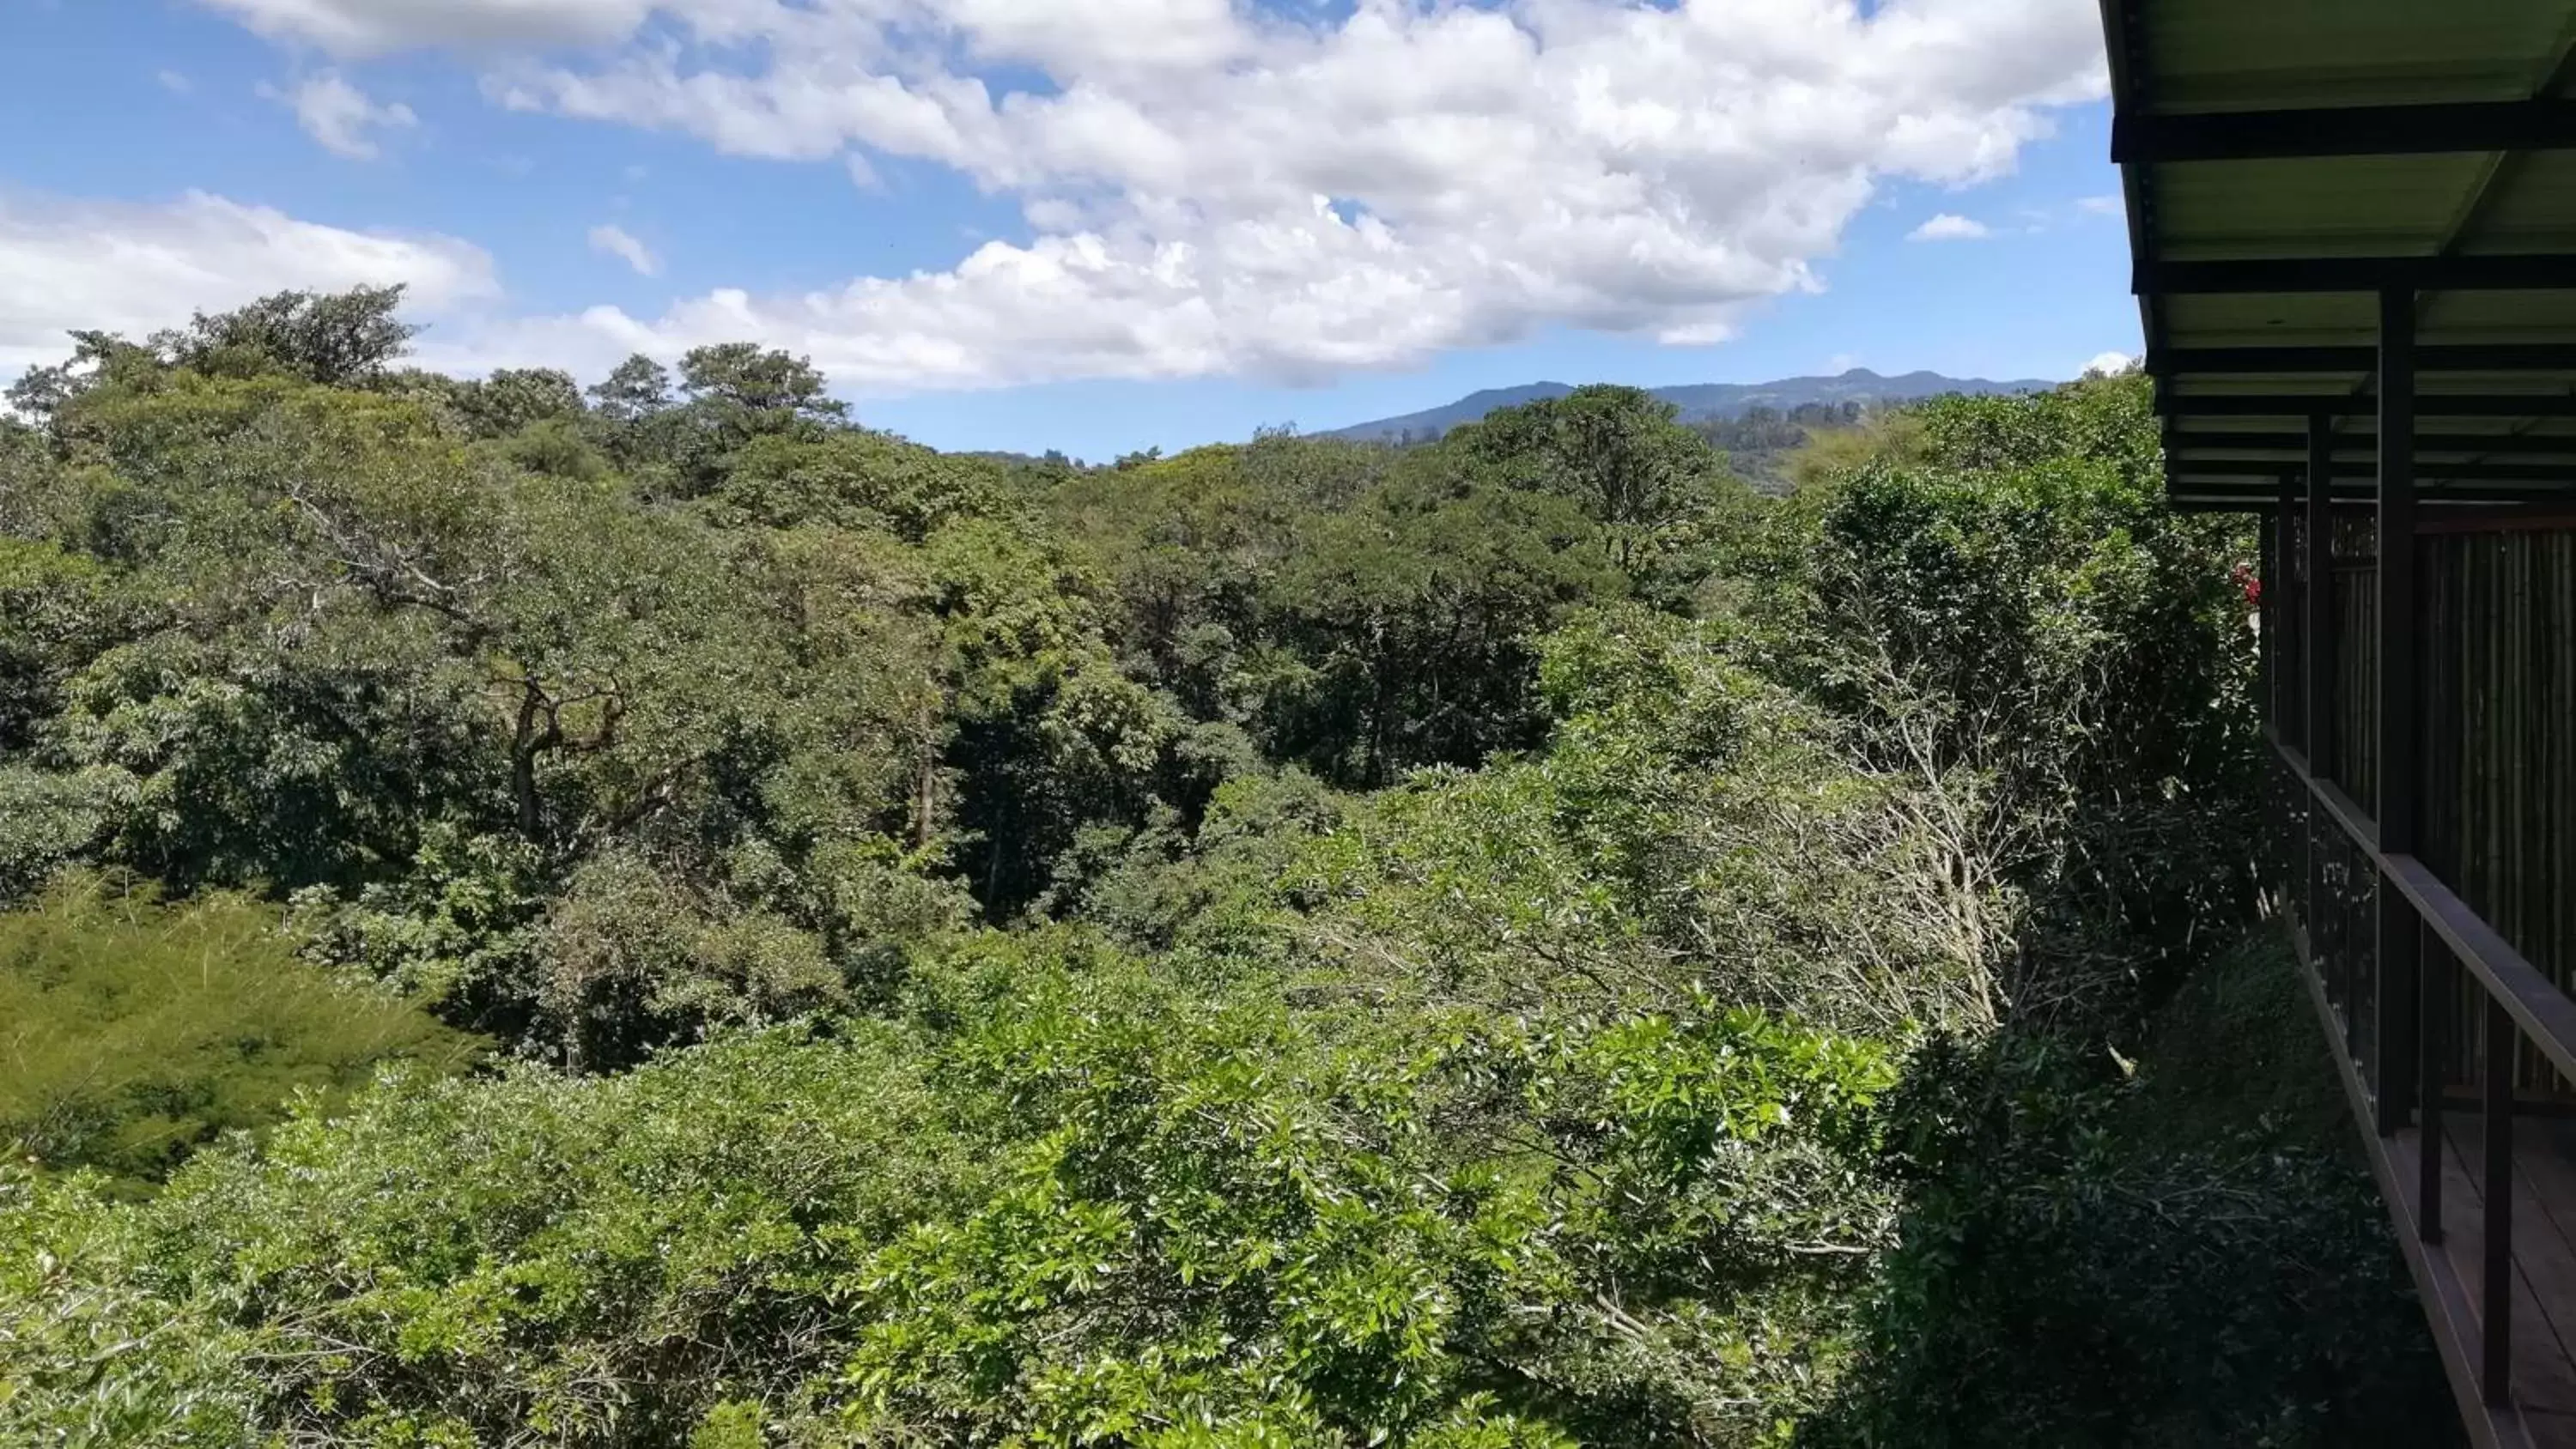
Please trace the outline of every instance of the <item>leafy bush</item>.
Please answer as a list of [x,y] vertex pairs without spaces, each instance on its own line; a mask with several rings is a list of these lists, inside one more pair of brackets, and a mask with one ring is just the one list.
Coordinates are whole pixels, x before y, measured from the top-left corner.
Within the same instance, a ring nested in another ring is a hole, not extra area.
[[1898,1246],[1887,1258],[1863,1366],[1847,1378],[1846,1402],[1809,1426],[1816,1444],[2078,1446],[2239,1444],[2436,1445],[2458,1441],[2458,1421],[2374,1189],[2352,1158],[2332,1071],[2293,966],[2279,947],[2257,939],[2216,957],[2160,1017],[2130,1072],[2111,1056],[2006,1039],[1990,1050],[1927,1049],[1892,1102],[1891,1167],[1913,1184]]
[[477,1044],[371,987],[338,981],[296,958],[273,911],[234,897],[204,897],[180,907],[163,907],[148,890],[86,876],[71,878],[20,910],[0,915],[0,1126],[9,1156],[51,1168],[92,1167],[132,1182],[157,1178],[192,1150],[225,1132],[274,1123],[298,1093],[339,1094],[363,1084],[379,1062],[408,1059],[436,1072],[468,1062]]
[[0,1161],[0,1442],[84,1449],[131,1445],[248,1446],[256,1444],[257,1393],[243,1358],[254,1336],[223,1322],[209,1305],[177,1303],[157,1292],[159,1244],[144,1220],[98,1194],[94,1179],[39,1177],[16,1161]]
[[[391,1080],[333,1121],[309,1105],[263,1146],[201,1155],[148,1207],[111,1215],[144,1249],[94,1261],[115,1299],[244,1348],[206,1392],[307,1443],[439,1443],[539,1431],[568,1445],[667,1442],[748,1416],[804,1442],[1563,1444],[1612,1432],[1636,1444],[1761,1438],[1831,1367],[1854,1266],[1886,1215],[1861,1175],[1889,1065],[1877,1049],[1721,1008],[1553,1026],[1449,1012],[1394,1022],[1368,1010],[1288,1008],[1259,990],[1209,999],[1069,937],[1043,954],[997,940],[925,985],[915,1024],[745,1035],[603,1080],[525,1069],[498,1083]],[[31,1384],[15,1413],[67,1413],[81,1391],[53,1376],[60,1333],[0,1346],[0,1374]],[[30,1244],[10,1243],[0,1273],[27,1273]]]

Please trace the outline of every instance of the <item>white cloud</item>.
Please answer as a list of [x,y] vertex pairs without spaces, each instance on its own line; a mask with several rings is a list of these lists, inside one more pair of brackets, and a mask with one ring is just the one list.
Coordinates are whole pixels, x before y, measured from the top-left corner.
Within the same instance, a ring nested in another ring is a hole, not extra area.
[[[509,107],[684,133],[726,153],[852,165],[860,154],[942,166],[1019,205],[1033,235],[1024,245],[989,241],[951,267],[780,296],[719,289],[649,319],[603,310],[518,324],[507,345],[603,343],[667,353],[704,340],[748,336],[810,352],[846,386],[867,389],[986,386],[1060,378],[1249,372],[1288,380],[1419,362],[1444,349],[1504,342],[1560,324],[1698,343],[1724,339],[1765,299],[1822,285],[1816,269],[1884,178],[1962,186],[2009,171],[2022,145],[2049,132],[2051,108],[2103,92],[2098,9],[2080,0],[1703,0],[1505,0],[1499,8],[1418,0],[1361,0],[1332,19],[1211,0],[635,0],[209,0],[267,32],[354,55],[432,46],[477,53],[489,96]],[[987,74],[1037,77],[1013,91]]]
[[2136,359],[2128,354],[2117,351],[2107,351],[2097,355],[2085,364],[2080,375],[2113,374],[2125,371],[2135,364]]
[[184,96],[193,92],[193,83],[187,75],[176,70],[164,68],[156,72],[156,81],[167,91],[173,94]]
[[2076,200],[2075,207],[2081,214],[2100,216],[2122,216],[2125,212],[2125,201],[2119,194],[2085,196]]
[[476,248],[455,239],[355,232],[298,220],[274,210],[193,192],[169,204],[74,203],[0,195],[0,378],[69,355],[69,329],[98,328],[137,336],[186,321],[192,310],[233,307],[268,292],[292,288],[330,290],[365,284],[407,284],[412,313],[434,318],[499,295],[490,259]]
[[602,224],[592,228],[587,237],[593,251],[623,259],[638,275],[649,277],[657,275],[660,269],[659,260],[641,240],[614,224]]
[[277,39],[310,42],[341,55],[364,56],[410,47],[447,46],[468,50],[604,42],[630,33],[653,10],[655,0],[200,0],[204,4],[233,14],[253,29]]
[[368,132],[379,129],[408,129],[417,125],[417,116],[403,103],[378,104],[335,71],[324,71],[302,80],[288,93],[264,84],[258,88],[262,96],[291,106],[305,132],[331,153],[349,159],[374,159],[380,150]]
[[1985,224],[1964,216],[1942,212],[1918,226],[1907,235],[1909,241],[1971,240],[1989,238],[1993,233]]

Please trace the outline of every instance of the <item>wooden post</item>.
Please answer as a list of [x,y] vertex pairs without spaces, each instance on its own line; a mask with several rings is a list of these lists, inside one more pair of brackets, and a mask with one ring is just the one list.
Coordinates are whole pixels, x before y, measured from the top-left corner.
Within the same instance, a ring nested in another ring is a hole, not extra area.
[[2512,1064],[2517,1031],[2506,1006],[2490,994],[2486,999],[2482,1093],[2483,1153],[2481,1275],[2483,1303],[2481,1385],[2487,1404],[2502,1407],[2510,1402],[2511,1324],[2515,1272],[2512,1254]]
[[2301,655],[2306,676],[2302,742],[2313,779],[2342,783],[2337,767],[2335,680],[2338,658],[2337,624],[2332,543],[2334,529],[2331,501],[2331,419],[2322,415],[2310,417],[2305,522],[2306,585],[2303,597]]
[[[2422,631],[2416,598],[2415,485],[2415,289],[2410,285],[2386,289],[2380,298],[2379,473],[2377,548],[2378,662],[2376,814],[2381,855],[2411,855],[2415,852],[2422,774],[2417,745],[2417,652]],[[2383,881],[2377,887],[2373,1073],[2378,1132],[2392,1136],[2405,1121],[2412,1096],[2420,923],[2403,894]]]
[[[2321,448],[2319,438],[2330,438],[2332,419],[2320,415],[2310,417],[2304,540],[2305,585],[2299,604],[2299,662],[2304,675],[2300,734],[2312,779],[2322,782],[2336,780],[2336,736],[2337,604],[2334,592],[2330,441]],[[2322,819],[2321,803],[2313,799],[2303,802],[2308,823],[2304,858],[2305,906],[2303,913],[2310,949],[2331,1004],[2347,1023],[2354,1011],[2337,962],[2350,954],[2342,947],[2340,923],[2326,882],[2328,849],[2319,842],[2341,828]],[[2349,1055],[2349,1029],[2343,1033]]]
[[2274,696],[2277,681],[2274,663],[2274,633],[2269,620],[2269,598],[2276,586],[2275,563],[2279,509],[2258,514],[2258,555],[2256,571],[2260,591],[2257,612],[2257,699],[2261,725],[2266,733],[2278,738],[2280,724],[2278,702]]
[[[2442,1211],[2443,1162],[2446,1151],[2442,1096],[2446,1067],[2443,1052],[2450,1009],[2449,986],[2456,969],[2445,943],[2434,939],[2418,941],[2418,1051],[2415,1078],[2418,1094],[2418,1231],[2423,1241],[2436,1244],[2443,1240]],[[2433,936],[2428,923],[2420,930],[2423,937]]]
[[2262,660],[2264,664],[2264,705],[2274,740],[2286,745],[2298,740],[2298,681],[2290,672],[2290,599],[2295,591],[2290,585],[2290,522],[2298,513],[2298,478],[2283,473],[2262,533]]

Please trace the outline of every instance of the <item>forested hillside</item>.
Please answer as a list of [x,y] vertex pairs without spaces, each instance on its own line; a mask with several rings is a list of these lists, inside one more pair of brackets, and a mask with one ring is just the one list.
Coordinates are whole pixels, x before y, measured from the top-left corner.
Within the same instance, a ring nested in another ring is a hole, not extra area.
[[[2004,381],[1952,378],[1924,370],[1888,377],[1857,366],[1834,375],[1784,378],[1762,383],[1708,383],[1657,387],[1648,392],[1654,400],[1674,406],[1679,422],[1706,431],[1764,414],[1776,425],[1782,418],[1807,421],[1920,401],[1945,394],[1996,395],[2046,391],[2053,384],[2033,379]],[[1555,381],[1480,391],[1436,408],[1334,429],[1328,436],[1358,441],[1408,444],[1433,442],[1453,428],[1480,420],[1497,410],[1566,397],[1576,389]]]
[[2101,378],[2029,398],[1936,399],[1807,460],[1789,497],[1762,496],[1650,396],[1585,387],[1403,449],[1282,435],[1104,470],[937,453],[862,426],[801,360],[743,344],[627,364],[592,387],[543,369],[456,380],[408,368],[394,292],[281,297],[142,341],[97,335],[14,389],[0,462],[0,1444],[1400,1447],[2428,1444],[2453,1421],[2367,1186],[2318,1114],[2229,1105],[2277,1035],[2251,912],[2251,659],[2237,522],[2165,509],[2144,382]]

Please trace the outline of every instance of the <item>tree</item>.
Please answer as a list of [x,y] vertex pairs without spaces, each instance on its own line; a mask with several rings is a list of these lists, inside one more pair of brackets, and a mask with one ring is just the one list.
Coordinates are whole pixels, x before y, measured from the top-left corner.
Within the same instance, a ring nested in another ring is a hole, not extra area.
[[671,406],[672,381],[667,369],[650,357],[636,353],[618,365],[607,378],[589,390],[599,414],[608,422],[624,425],[637,423]]
[[1254,727],[1274,752],[1294,758],[1339,783],[1374,786],[1422,764],[1474,765],[1492,751],[1535,744],[1544,721],[1536,708],[1534,639],[1581,605],[1623,593],[1625,581],[1601,558],[1595,527],[1563,496],[1475,485],[1455,493],[1453,480],[1427,463],[1344,512],[1312,521],[1263,594],[1269,632],[1287,648],[1247,667],[1265,696]]
[[[268,302],[141,345],[88,333],[0,430],[0,909],[0,1118],[47,1166],[0,1160],[0,1442],[774,1444],[1351,1445],[1438,1449],[2128,1442],[2148,1422],[2180,1441],[2352,1442],[2337,1374],[2411,1360],[2358,1179],[2322,1152],[2143,1157],[2115,1129],[2155,999],[2248,907],[2234,850],[2251,815],[2247,636],[2225,581],[2243,530],[2164,509],[2144,385],[2111,378],[2030,400],[1938,400],[1810,445],[1789,498],[1738,489],[1651,398],[1596,388],[1404,450],[1285,434],[1094,469],[1006,454],[945,454],[852,425],[808,361],[745,343],[626,363],[588,395],[541,368],[465,380],[391,367],[401,323],[365,294]],[[379,1025],[403,1042],[487,1034],[509,1066],[469,1077],[371,1072]],[[169,906],[67,906],[101,870],[153,879]],[[2225,1234],[2175,1235],[2158,1218],[2172,1195],[2231,1204]],[[78,1160],[154,1175],[194,1148],[157,1190],[53,1169]],[[1834,416],[1749,419],[1765,443]]]
[[324,386],[360,386],[376,380],[407,348],[419,329],[397,316],[405,288],[397,284],[330,294],[293,291],[274,293],[235,311],[211,315],[199,312],[186,328],[155,335],[150,344],[169,365],[211,375],[242,376],[274,369]]
[[498,369],[481,380],[458,385],[450,404],[463,415],[473,435],[483,438],[506,438],[541,422],[580,420],[586,413],[583,396],[572,376],[556,369]]
[[755,438],[784,437],[813,441],[847,421],[848,405],[828,395],[825,379],[806,359],[748,343],[727,343],[693,349],[681,359],[676,400],[666,393],[667,375],[647,358],[632,358],[595,392],[612,433],[612,448],[633,465],[668,467],[673,491],[683,497],[699,497],[720,485],[734,453]]
[[1703,504],[1722,471],[1721,461],[1702,436],[1676,422],[1677,408],[1638,388],[1591,384],[1563,397],[1500,410],[1451,434],[1446,445],[1516,485],[1565,493],[1604,529],[1604,537],[1621,568],[1631,567],[1654,533],[1682,522]]
[[118,381],[131,382],[162,367],[162,360],[152,348],[130,342],[117,335],[93,330],[77,330],[69,334],[75,343],[73,355],[63,363],[28,368],[5,392],[10,407],[41,423],[52,424],[66,407],[96,385]]
[[734,416],[752,418],[767,426],[783,425],[788,418],[816,422],[838,422],[847,418],[847,404],[828,396],[825,378],[804,358],[749,343],[727,343],[693,349],[682,357],[680,368],[681,387],[691,402],[721,406]]

